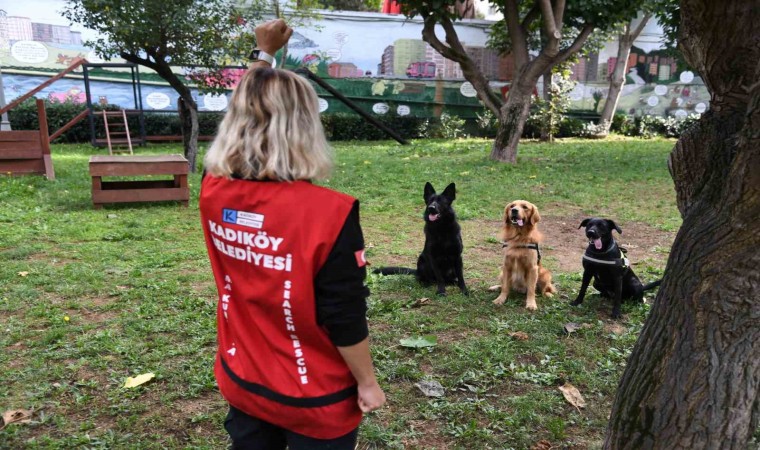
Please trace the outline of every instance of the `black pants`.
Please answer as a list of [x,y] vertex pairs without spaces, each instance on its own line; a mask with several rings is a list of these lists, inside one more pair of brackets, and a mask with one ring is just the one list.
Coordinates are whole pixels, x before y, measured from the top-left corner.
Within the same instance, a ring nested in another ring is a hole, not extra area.
[[233,442],[232,450],[284,450],[286,446],[290,450],[353,450],[356,443],[358,428],[344,436],[338,438],[325,440],[308,437],[282,428],[251,416],[231,406],[224,425]]

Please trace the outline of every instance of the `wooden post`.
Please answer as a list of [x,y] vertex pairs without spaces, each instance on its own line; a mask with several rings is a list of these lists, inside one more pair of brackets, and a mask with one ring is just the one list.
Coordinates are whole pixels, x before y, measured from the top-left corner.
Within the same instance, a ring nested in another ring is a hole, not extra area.
[[40,143],[42,150],[42,155],[45,173],[46,177],[50,180],[55,180],[55,175],[52,163],[49,139],[48,125],[44,101],[41,99],[37,99],[36,103],[38,115],[40,139]]

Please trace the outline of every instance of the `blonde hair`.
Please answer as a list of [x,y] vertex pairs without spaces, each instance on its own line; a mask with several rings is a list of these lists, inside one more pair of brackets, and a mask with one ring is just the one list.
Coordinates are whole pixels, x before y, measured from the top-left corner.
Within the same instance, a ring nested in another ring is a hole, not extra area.
[[310,83],[294,73],[270,68],[256,68],[246,72],[234,92],[227,112],[219,127],[218,133],[204,159],[206,171],[211,175],[230,178],[234,176],[246,179],[288,181],[313,179],[327,177],[332,167],[332,155],[320,121],[317,96]]

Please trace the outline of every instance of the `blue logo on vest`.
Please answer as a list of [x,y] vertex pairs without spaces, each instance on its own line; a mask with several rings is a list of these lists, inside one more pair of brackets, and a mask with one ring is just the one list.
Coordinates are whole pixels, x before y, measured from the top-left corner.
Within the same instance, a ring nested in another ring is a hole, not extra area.
[[223,208],[222,217],[223,222],[233,224],[239,225],[251,228],[261,229],[263,227],[264,215],[250,212],[234,210],[233,209]]
[[229,223],[233,223],[233,224],[237,223],[237,211],[235,210],[223,208],[223,221]]

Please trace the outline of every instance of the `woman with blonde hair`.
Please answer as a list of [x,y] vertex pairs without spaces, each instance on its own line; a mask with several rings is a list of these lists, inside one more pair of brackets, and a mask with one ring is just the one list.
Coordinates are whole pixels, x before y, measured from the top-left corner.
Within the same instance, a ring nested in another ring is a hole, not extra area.
[[258,47],[252,53],[253,62],[235,90],[226,115],[205,158],[205,171],[200,198],[201,220],[219,297],[217,314],[218,344],[215,373],[221,393],[231,406],[225,424],[236,449],[354,449],[362,414],[382,407],[386,397],[376,380],[368,343],[364,247],[357,199],[313,184],[310,180],[327,176],[333,161],[319,118],[317,96],[310,84],[296,74],[272,68],[273,56],[288,40],[293,31],[281,20],[274,20],[255,28]]

